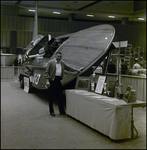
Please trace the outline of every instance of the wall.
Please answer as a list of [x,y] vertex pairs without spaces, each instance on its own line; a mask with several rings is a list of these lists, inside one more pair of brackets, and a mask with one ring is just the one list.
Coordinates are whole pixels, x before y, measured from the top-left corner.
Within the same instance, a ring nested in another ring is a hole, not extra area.
[[[122,75],[122,85],[123,83],[122,89],[122,93],[125,93],[128,85],[131,85],[132,87],[132,89],[136,90],[136,96],[137,100],[146,101],[146,78],[144,77],[134,76]],[[24,67],[7,66],[1,66],[1,79],[14,79],[18,80],[18,77],[20,73],[25,71],[28,70]],[[115,83],[117,76],[114,74],[109,74],[108,72],[106,82],[109,87],[109,81],[114,81]],[[98,78],[98,74],[96,77],[96,82]],[[18,68],[16,71],[15,68]]]
[[26,71],[28,70],[24,67],[20,66],[15,67],[17,66],[1,66],[1,79],[14,79],[18,80],[19,78],[19,74]]
[[[26,46],[32,39],[33,34],[33,30],[34,18],[26,17],[9,16],[5,16],[1,15],[1,45],[4,46],[10,46],[10,35],[11,31],[17,31],[17,47],[24,46]],[[96,23],[86,22],[82,22],[57,20],[45,19],[39,18],[38,21],[38,34],[46,35],[51,34],[52,37],[56,37],[57,36],[66,34],[78,31],[82,29],[90,27],[96,25]]]
[[[121,90],[123,91],[121,91],[123,94],[127,92],[126,91],[128,85],[132,86],[132,89],[135,90],[136,90],[136,98],[137,100],[146,101],[146,78],[144,77],[136,76],[122,75],[122,85]],[[114,74],[107,74],[107,79],[106,81],[108,86],[109,86],[109,82],[112,81],[116,82],[116,80],[117,76]]]
[[[17,15],[18,11],[12,13],[12,14],[5,11],[3,7],[1,17],[1,47],[5,46],[10,47],[10,45],[11,39],[10,39],[12,30],[17,32],[17,36],[16,47],[26,46],[32,39],[33,33],[34,18],[32,17],[22,17]],[[74,32],[96,25],[102,24],[106,24],[107,22],[94,22],[78,21],[58,20],[41,18],[38,18],[38,34],[46,35],[51,34],[52,37],[54,37],[65,34]],[[109,23],[108,21],[108,24],[110,24],[114,26],[116,30],[116,35],[114,39],[114,41],[119,41],[128,40],[129,45],[130,43],[134,47],[139,46],[144,47],[144,48],[146,52],[146,24],[144,23],[139,23],[133,22],[135,23],[130,22],[129,24],[124,25],[117,23]]]

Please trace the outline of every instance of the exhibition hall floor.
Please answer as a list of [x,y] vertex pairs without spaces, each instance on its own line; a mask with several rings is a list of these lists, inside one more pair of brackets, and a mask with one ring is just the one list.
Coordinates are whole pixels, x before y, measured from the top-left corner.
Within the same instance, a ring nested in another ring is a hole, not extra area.
[[138,131],[138,138],[132,139],[127,139],[119,141],[113,141],[108,137],[76,120],[68,115],[59,115],[58,108],[55,101],[54,108],[56,115],[55,117],[49,115],[47,94],[43,91],[36,90],[34,93],[27,93],[19,87],[19,82],[12,79],[1,79],[1,149],[146,149],[146,108],[138,107],[140,108],[134,108],[134,124]]

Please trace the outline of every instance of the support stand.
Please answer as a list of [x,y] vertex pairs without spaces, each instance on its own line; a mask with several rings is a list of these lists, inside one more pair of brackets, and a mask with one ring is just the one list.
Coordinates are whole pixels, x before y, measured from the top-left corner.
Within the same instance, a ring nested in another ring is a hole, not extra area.
[[[133,106],[131,106],[131,140],[133,138],[137,138],[138,136],[138,132],[134,125],[133,114]],[[134,137],[134,128],[136,132],[136,137]]]
[[121,67],[120,52],[120,48],[123,47],[127,47],[128,41],[120,41],[118,42],[113,42],[114,46],[117,48],[119,48],[119,52],[117,60],[117,73],[118,87],[118,93],[117,94],[119,99],[121,99],[123,94],[122,93],[121,89],[122,85],[122,80],[121,71]]
[[[134,125],[133,114],[133,108],[136,107],[142,107],[142,108],[146,107],[146,102],[136,100],[136,102],[129,103],[127,103],[131,105],[131,139],[136,139],[138,136],[138,132]],[[136,136],[134,136],[134,129],[136,133]]]

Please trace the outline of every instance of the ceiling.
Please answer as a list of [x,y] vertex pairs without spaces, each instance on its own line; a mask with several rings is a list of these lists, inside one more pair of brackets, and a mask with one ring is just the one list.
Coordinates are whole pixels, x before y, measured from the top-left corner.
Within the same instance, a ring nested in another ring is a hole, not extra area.
[[[18,0],[20,1],[1,1],[1,4],[8,5],[14,5],[19,7],[19,12],[17,13],[21,16],[34,16],[34,12],[27,11],[30,9],[35,9],[35,6],[37,2],[38,12],[38,17],[43,17],[57,19],[62,19],[69,20],[69,18],[71,18],[75,20],[94,21],[121,21],[123,17],[125,19],[126,17],[128,21],[146,22],[146,5],[146,1],[108,1],[104,0],[90,1],[24,1]],[[60,12],[60,14],[54,14],[53,11]],[[115,16],[115,18],[111,18],[107,17],[110,15],[111,16]],[[93,17],[88,17],[87,14],[93,15]],[[140,20],[137,18],[144,18],[145,20]]]

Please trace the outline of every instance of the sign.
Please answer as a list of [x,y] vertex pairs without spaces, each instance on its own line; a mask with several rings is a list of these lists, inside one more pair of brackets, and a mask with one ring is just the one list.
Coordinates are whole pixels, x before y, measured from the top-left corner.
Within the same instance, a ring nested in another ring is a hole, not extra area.
[[95,91],[97,93],[102,94],[103,89],[105,80],[106,78],[106,76],[99,76],[98,80]]
[[34,76],[32,78],[32,82],[37,85],[38,85],[40,77],[41,77],[41,74],[37,73],[34,73]]
[[24,77],[24,91],[28,93],[29,91],[29,78],[28,77]]
[[116,48],[123,47],[127,47],[128,43],[128,41],[122,41],[118,42],[112,42],[113,44]]

